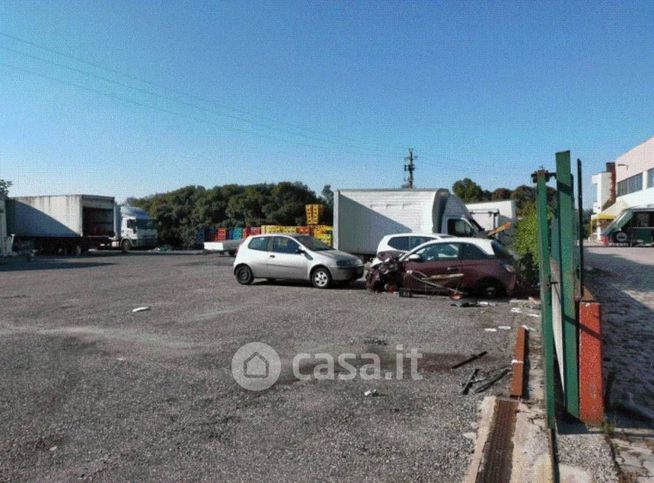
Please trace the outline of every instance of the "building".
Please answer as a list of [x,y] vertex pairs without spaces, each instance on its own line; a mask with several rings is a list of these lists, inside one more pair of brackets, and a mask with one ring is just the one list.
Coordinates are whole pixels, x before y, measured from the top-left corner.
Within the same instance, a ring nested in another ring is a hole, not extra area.
[[635,147],[615,160],[616,182],[616,200],[621,200],[629,206],[639,206],[643,205],[654,204],[654,136],[643,143]]
[[628,208],[654,204],[654,136],[619,157],[613,162],[606,164],[606,171],[593,175],[592,182],[597,190],[591,220],[591,233],[599,239],[602,230],[624,210]]
[[616,180],[615,163],[611,162],[606,164],[606,170],[592,176],[592,184],[595,186],[596,192],[595,200],[592,207],[594,214],[599,214],[608,202],[614,203],[616,196]]

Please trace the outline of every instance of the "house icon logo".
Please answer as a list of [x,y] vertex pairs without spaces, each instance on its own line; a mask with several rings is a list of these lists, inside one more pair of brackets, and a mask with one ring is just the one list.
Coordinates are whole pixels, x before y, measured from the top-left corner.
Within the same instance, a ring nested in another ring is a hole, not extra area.
[[257,342],[253,342],[244,345],[237,350],[232,359],[232,374],[235,381],[241,386],[246,389],[254,391],[259,391],[267,389],[273,385],[279,377],[281,370],[281,362],[278,354],[273,348],[266,344]]
[[250,378],[267,378],[269,374],[269,362],[258,352],[256,352],[244,361],[243,373],[245,377]]

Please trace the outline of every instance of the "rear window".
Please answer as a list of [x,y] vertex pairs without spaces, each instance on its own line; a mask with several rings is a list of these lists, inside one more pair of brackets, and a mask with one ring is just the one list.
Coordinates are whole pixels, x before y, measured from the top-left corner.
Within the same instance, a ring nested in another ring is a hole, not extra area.
[[389,240],[388,245],[398,250],[407,251],[409,250],[409,236],[397,236],[399,237],[394,237]]
[[258,238],[254,238],[249,242],[248,247],[249,249],[263,251],[267,251],[267,249],[269,237],[256,237]]
[[432,237],[420,236],[412,236],[411,239],[410,245],[410,249],[412,249],[427,242],[435,240],[436,239]]
[[503,259],[513,259],[513,257],[506,247],[505,247],[498,242],[494,240],[491,243],[494,252],[497,257]]

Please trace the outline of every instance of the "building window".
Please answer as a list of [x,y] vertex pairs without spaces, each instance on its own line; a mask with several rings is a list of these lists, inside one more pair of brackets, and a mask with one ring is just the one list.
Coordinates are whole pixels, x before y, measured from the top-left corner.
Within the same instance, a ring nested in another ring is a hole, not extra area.
[[642,178],[643,172],[618,182],[617,186],[618,192],[618,196],[622,196],[631,193],[642,190],[643,186],[642,182]]
[[647,188],[653,188],[654,186],[654,168],[647,170]]

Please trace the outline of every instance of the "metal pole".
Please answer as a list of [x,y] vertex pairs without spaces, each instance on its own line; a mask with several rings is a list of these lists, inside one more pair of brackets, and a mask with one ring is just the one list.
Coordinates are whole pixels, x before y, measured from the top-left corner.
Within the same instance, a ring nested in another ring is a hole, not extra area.
[[537,183],[537,209],[539,253],[540,259],[539,270],[541,301],[541,322],[543,338],[542,348],[545,370],[545,395],[547,422],[548,428],[554,428],[555,422],[554,361],[554,342],[552,322],[552,305],[551,282],[550,248],[547,194],[547,185],[550,175],[547,171],[541,170],[534,174],[534,179]]
[[580,299],[583,298],[584,288],[584,236],[583,217],[584,217],[583,208],[582,173],[582,163],[580,159],[577,159],[577,186],[578,198],[577,202],[579,213],[579,271]]
[[578,353],[578,330],[576,308],[575,288],[576,272],[574,262],[575,239],[574,234],[574,200],[570,156],[570,151],[556,153],[557,183],[557,190],[559,213],[559,235],[561,312],[563,327],[562,335],[564,362],[564,401],[567,412],[578,418],[579,412]]

